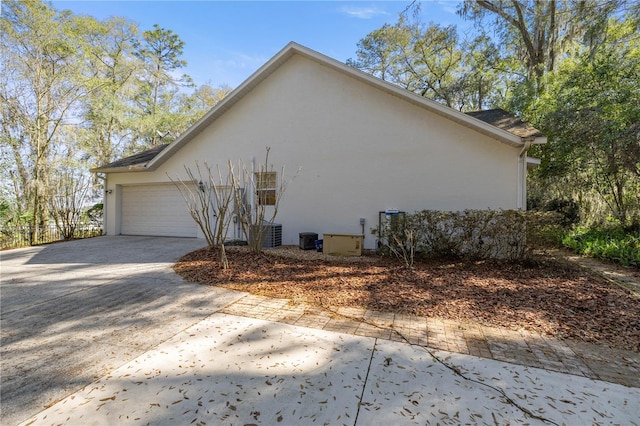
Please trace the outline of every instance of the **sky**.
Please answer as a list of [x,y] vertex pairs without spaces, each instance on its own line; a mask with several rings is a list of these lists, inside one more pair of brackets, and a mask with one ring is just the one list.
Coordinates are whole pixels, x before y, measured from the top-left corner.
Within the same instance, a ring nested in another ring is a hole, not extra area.
[[[215,87],[225,85],[235,88],[291,41],[296,42],[342,62],[356,57],[357,43],[369,33],[387,23],[394,24],[399,15],[412,1],[166,1],[85,1],[52,1],[53,6],[59,10],[67,9],[82,15],[90,15],[101,20],[114,16],[125,17],[137,23],[142,31],[150,29],[156,24],[163,28],[173,30],[185,43],[183,59],[189,64],[180,72],[190,75],[196,85],[209,84]],[[421,2],[421,20],[426,23],[431,21],[443,25],[454,24],[463,29],[468,25],[455,14],[459,0],[425,0]]]

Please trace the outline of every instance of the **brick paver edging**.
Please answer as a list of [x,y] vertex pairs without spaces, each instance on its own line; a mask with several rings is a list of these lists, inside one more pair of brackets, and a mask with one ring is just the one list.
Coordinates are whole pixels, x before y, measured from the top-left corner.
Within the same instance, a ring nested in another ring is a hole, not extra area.
[[381,312],[356,308],[340,308],[330,310],[304,303],[296,303],[287,299],[277,299],[249,294],[226,307],[220,312],[299,326],[396,341],[404,341],[434,349],[448,351],[586,377],[640,388],[640,353],[613,349],[590,344],[556,340],[534,333],[488,327],[472,323]]

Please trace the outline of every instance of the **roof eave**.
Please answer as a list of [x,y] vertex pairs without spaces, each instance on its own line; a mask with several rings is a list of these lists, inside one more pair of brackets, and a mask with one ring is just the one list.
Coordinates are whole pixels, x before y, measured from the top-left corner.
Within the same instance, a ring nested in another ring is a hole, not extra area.
[[90,172],[95,173],[115,173],[136,172],[147,171],[146,164],[148,163],[143,163],[145,164],[140,164],[128,166],[118,167],[99,167],[91,169],[90,168]]

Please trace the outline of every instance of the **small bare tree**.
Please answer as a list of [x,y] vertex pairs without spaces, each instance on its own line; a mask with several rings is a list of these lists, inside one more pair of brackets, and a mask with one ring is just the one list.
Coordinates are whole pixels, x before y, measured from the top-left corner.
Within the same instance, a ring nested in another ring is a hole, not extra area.
[[[237,207],[237,213],[243,234],[251,250],[256,253],[261,253],[265,233],[273,223],[278,213],[280,202],[290,182],[286,180],[284,165],[280,171],[279,176],[274,170],[273,165],[269,164],[270,147],[266,147],[265,161],[250,170],[244,162],[240,161],[238,173],[234,172],[233,168],[229,166]],[[253,202],[247,199],[248,190],[253,191]],[[298,173],[292,178],[296,177]]]
[[404,212],[402,218],[390,219],[383,223],[380,229],[373,229],[371,232],[377,235],[383,253],[395,255],[397,258],[403,260],[407,269],[412,269],[414,265],[418,240],[418,236],[415,230],[407,221]]
[[412,229],[403,229],[404,236],[402,237],[396,234],[393,235],[394,243],[388,244],[388,247],[393,254],[399,259],[403,260],[407,269],[412,269],[415,262],[415,256],[417,241],[415,231]]
[[83,206],[87,198],[90,188],[90,180],[80,173],[70,168],[66,168],[53,173],[52,179],[54,184],[53,195],[49,198],[48,206],[56,227],[64,239],[67,240],[74,238],[77,228],[81,221],[83,210]]
[[221,255],[221,262],[223,269],[229,268],[224,243],[227,237],[232,217],[232,204],[235,198],[231,183],[232,169],[224,178],[220,166],[216,166],[215,172],[205,161],[204,171],[196,161],[197,176],[190,168],[185,166],[187,180],[169,178],[179,190],[186,203],[188,211],[203,233],[209,247],[220,247]]

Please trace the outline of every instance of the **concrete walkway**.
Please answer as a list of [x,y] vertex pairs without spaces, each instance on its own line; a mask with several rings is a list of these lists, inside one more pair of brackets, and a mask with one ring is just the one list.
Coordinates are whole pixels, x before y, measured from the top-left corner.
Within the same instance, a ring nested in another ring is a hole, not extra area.
[[1,253],[2,424],[255,424],[461,424],[638,424],[640,361],[638,354],[550,340],[543,337],[465,324],[351,309],[324,311],[315,307],[185,283],[171,271],[171,264],[181,255],[203,244],[198,240],[131,237],[102,237],[93,239]]
[[27,421],[23,425],[136,425],[141,424],[164,425],[241,425],[256,424],[309,425],[316,424],[339,425],[479,424],[575,425],[596,424],[637,424],[640,389],[575,376],[444,351],[427,352],[423,348],[380,338],[364,337],[224,314],[216,313],[81,389]]
[[614,349],[585,343],[562,341],[527,332],[488,327],[472,323],[379,312],[352,308],[337,308],[332,311],[305,304],[294,304],[286,299],[275,299],[254,295],[248,295],[224,308],[220,312],[295,325],[367,337],[373,337],[423,346],[437,350],[441,350],[569,374],[640,388],[640,353]]

